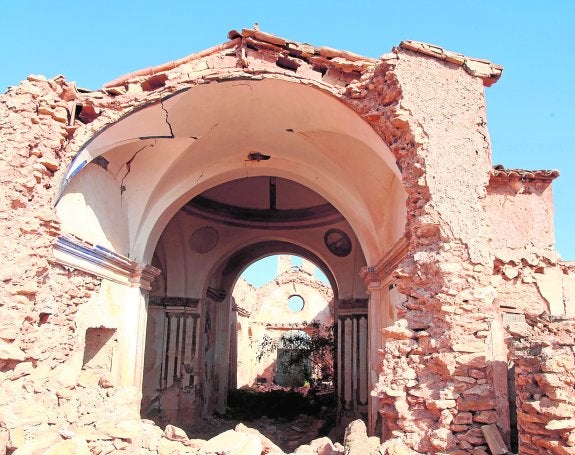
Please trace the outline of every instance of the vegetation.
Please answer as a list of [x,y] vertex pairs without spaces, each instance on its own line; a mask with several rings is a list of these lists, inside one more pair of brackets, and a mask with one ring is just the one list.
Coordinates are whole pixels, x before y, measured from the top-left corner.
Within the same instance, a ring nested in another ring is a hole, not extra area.
[[283,369],[291,370],[292,376],[301,378],[301,384],[290,384],[294,386],[300,386],[306,383],[312,386],[321,381],[333,382],[334,332],[333,326],[328,326],[317,323],[311,323],[306,326],[306,331],[299,330],[290,332],[278,340],[265,335],[259,343],[257,357],[257,361],[278,351],[278,370]]

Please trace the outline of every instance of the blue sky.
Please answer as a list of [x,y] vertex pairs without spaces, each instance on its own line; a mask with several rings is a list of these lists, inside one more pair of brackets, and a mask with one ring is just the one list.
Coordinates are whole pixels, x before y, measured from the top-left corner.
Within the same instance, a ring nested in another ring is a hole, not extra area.
[[262,30],[298,41],[344,49],[375,58],[388,51],[402,40],[410,39],[433,43],[467,55],[488,59],[505,67],[500,82],[486,90],[488,123],[493,149],[493,161],[511,167],[534,169],[559,168],[562,176],[554,182],[557,248],[564,259],[575,260],[575,236],[571,227],[575,224],[575,163],[573,142],[575,99],[575,60],[572,55],[575,42],[575,3],[565,0],[545,1],[430,1],[353,1],[279,2],[275,1],[209,2],[181,1],[81,1],[61,0],[49,1],[3,0],[0,18],[0,92],[34,72],[51,77],[62,74],[82,87],[96,89],[106,82],[131,71],[176,59],[226,41],[228,30],[250,27],[257,21]]
[[[278,259],[278,255],[272,255],[259,260],[247,267],[242,274],[241,277],[257,288],[262,286],[273,279],[277,276]],[[329,285],[329,281],[323,272],[317,268],[314,276],[325,284]],[[302,267],[302,258],[297,256],[292,256],[292,265]]]

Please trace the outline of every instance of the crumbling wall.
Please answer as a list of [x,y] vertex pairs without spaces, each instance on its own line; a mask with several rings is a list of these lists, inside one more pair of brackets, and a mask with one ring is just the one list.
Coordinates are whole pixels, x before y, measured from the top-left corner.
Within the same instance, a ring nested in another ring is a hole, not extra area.
[[[72,87],[62,79],[48,80],[40,76],[30,76],[27,80],[0,96],[0,146],[3,151],[0,157],[2,184],[0,203],[2,241],[0,245],[0,267],[1,273],[0,302],[0,386],[3,391],[0,401],[1,438],[9,451],[24,444],[25,436],[47,431],[83,416],[84,407],[70,403],[74,388],[80,387],[79,369],[72,374],[66,362],[71,362],[74,353],[83,351],[81,336],[76,330],[76,313],[99,289],[100,281],[83,272],[66,269],[53,261],[52,247],[60,232],[59,223],[52,209],[55,188],[59,183],[62,162],[67,160],[66,145],[71,131],[67,128],[69,117],[67,106]],[[61,409],[69,405],[75,408],[74,415],[66,415]]]
[[497,289],[496,304],[501,317],[505,346],[503,350],[507,365],[500,371],[501,376],[507,374],[510,387],[515,393],[510,395],[510,440],[512,448],[524,453],[573,453],[573,437],[570,433],[568,418],[573,415],[573,379],[570,367],[573,363],[573,325],[572,298],[573,267],[566,263],[562,263],[553,247],[553,211],[551,181],[559,174],[555,171],[540,171],[508,170],[495,168],[490,182],[486,207],[492,225],[493,276],[492,281]]
[[116,343],[113,317],[108,327],[98,296],[104,286],[110,293],[110,284],[91,274],[58,264],[52,251],[60,233],[60,224],[53,210],[56,193],[66,166],[74,154],[67,144],[75,129],[72,104],[77,93],[73,85],[60,78],[49,80],[40,76],[30,76],[27,80],[0,96],[0,142],[3,152],[0,156],[2,182],[1,213],[2,220],[0,308],[0,386],[3,392],[0,399],[0,452],[46,450],[53,446],[65,451],[75,448],[111,451],[128,446],[130,441],[146,448],[145,435],[158,446],[162,433],[153,435],[139,419],[140,392],[133,386],[120,386],[112,364]]
[[382,367],[377,389],[381,402],[384,438],[399,437],[419,452],[440,452],[461,453],[486,447],[480,425],[496,421],[497,407],[491,373],[494,357],[490,344],[492,328],[496,315],[493,303],[495,292],[488,275],[491,259],[488,245],[489,222],[483,206],[491,165],[481,80],[470,76],[457,62],[417,56],[409,50],[402,49],[384,56],[373,72],[348,91],[349,101],[384,138],[397,158],[408,197],[408,216],[406,230],[408,251],[394,277],[399,291],[408,297],[396,310],[399,320],[383,331]]
[[509,327],[511,338],[511,358],[515,365],[515,381],[517,392],[517,421],[519,433],[519,453],[524,454],[575,454],[575,322],[571,320],[552,319],[545,315],[541,317],[528,316],[522,325],[514,324]]

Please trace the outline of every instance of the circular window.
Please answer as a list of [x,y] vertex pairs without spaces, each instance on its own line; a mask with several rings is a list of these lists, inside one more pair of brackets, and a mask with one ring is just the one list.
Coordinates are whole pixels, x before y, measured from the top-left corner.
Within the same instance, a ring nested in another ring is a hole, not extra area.
[[352,247],[351,241],[349,237],[346,233],[341,230],[337,229],[330,229],[325,233],[324,238],[325,245],[326,245],[330,252],[339,257],[344,257],[350,254]]
[[209,226],[205,226],[194,231],[190,238],[190,241],[189,241],[191,249],[196,252],[202,254],[206,253],[210,251],[217,245],[219,237],[217,230]]
[[304,300],[301,296],[297,295],[291,295],[288,299],[288,303],[287,305],[289,309],[293,312],[298,312],[303,310],[304,306]]

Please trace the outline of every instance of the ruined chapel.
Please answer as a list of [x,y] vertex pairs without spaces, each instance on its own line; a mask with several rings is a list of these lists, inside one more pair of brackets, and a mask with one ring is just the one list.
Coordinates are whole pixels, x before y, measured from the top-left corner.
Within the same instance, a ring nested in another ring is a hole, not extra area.
[[[501,77],[502,66],[423,43],[406,40],[376,60],[340,50],[298,43],[254,29],[230,32],[226,43],[163,65],[129,73],[91,92],[59,76],[52,79],[34,75],[0,96],[0,233],[0,454],[63,453],[203,453],[176,427],[225,410],[237,346],[233,343],[239,308],[233,304],[232,290],[243,270],[258,259],[274,254],[298,255],[320,267],[333,289],[334,336],[338,345],[333,367],[339,406],[366,421],[368,435],[380,438],[377,453],[490,454],[499,446],[520,454],[575,454],[575,264],[562,261],[554,247],[552,185],[558,171],[511,169],[492,165],[484,91]],[[144,416],[148,409],[166,413],[172,426],[163,431]]]

